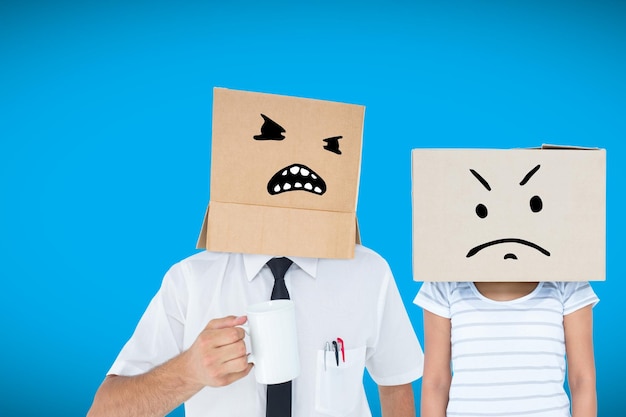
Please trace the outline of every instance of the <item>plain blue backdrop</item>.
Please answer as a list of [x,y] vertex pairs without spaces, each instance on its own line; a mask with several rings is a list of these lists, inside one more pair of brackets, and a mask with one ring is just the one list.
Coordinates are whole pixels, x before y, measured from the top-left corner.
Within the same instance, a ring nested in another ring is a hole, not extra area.
[[[412,280],[411,253],[410,150],[416,147],[523,147],[551,143],[604,147],[608,154],[607,281],[592,284],[602,301],[595,309],[595,345],[600,416],[623,415],[623,292],[626,288],[621,250],[624,220],[621,206],[626,155],[626,7],[619,1],[307,1],[138,2],[130,1],[3,1],[0,10],[0,416],[78,416],[86,413],[97,387],[156,290],[169,265],[192,254],[209,195],[212,88],[217,86],[362,104],[367,106],[358,215],[364,243],[381,253],[391,265],[418,336],[422,339],[422,312],[411,302],[420,285]],[[368,378],[367,388],[375,416],[379,416],[376,389]],[[414,384],[419,404],[420,381]]]

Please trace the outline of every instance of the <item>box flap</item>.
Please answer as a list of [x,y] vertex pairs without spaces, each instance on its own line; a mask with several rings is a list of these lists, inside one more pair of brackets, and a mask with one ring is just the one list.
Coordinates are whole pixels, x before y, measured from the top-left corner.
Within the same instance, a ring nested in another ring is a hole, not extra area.
[[350,258],[354,256],[355,241],[360,242],[356,219],[351,213],[344,213],[263,206],[254,206],[230,203],[211,202],[204,221],[197,247],[222,252],[235,252],[284,256],[295,256],[329,258]]
[[544,150],[550,149],[555,150],[599,150],[599,148],[584,147],[578,146],[562,145],[546,144],[542,144],[541,149]]

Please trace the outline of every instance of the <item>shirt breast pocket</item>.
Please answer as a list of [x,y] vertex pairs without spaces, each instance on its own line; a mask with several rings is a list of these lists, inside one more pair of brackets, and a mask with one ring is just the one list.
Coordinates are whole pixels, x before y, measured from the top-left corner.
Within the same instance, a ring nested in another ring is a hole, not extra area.
[[334,352],[320,350],[317,355],[316,378],[316,411],[326,415],[339,417],[348,415],[359,403],[363,390],[363,378],[366,347],[345,350],[345,363],[339,356],[339,367],[337,364]]

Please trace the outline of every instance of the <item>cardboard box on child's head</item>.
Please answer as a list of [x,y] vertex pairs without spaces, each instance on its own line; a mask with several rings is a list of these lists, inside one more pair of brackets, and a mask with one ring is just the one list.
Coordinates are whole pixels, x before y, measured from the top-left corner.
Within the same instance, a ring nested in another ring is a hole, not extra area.
[[350,258],[354,256],[354,248],[359,239],[356,221],[356,208],[360,171],[364,106],[269,94],[214,88],[211,176],[211,198],[197,247],[214,251],[329,258]]
[[605,280],[605,210],[606,150],[545,146],[540,149],[487,150],[483,149],[416,149],[412,151],[413,207],[413,268],[415,281],[473,281],[477,282],[582,281]]

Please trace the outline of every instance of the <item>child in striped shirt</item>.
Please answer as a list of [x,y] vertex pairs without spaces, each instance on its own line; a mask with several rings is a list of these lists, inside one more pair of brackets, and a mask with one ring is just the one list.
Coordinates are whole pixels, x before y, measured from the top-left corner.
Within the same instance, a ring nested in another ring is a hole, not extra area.
[[[597,416],[594,357],[592,339],[592,308],[599,300],[588,282],[424,282],[414,302],[424,310],[425,362],[422,384],[421,417],[593,417]],[[566,367],[571,398],[571,404],[564,387]]]

